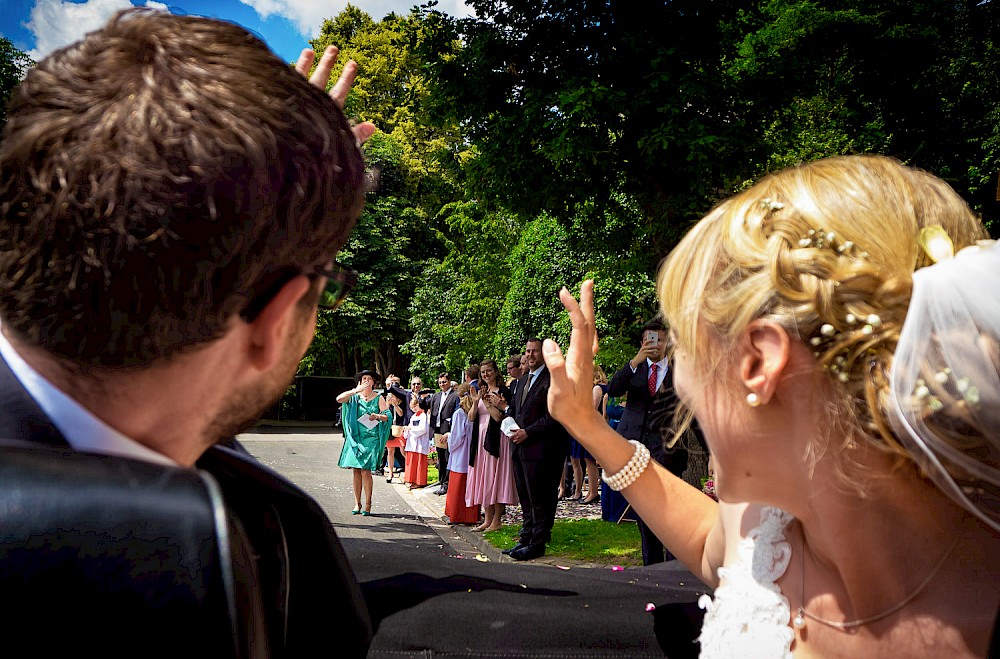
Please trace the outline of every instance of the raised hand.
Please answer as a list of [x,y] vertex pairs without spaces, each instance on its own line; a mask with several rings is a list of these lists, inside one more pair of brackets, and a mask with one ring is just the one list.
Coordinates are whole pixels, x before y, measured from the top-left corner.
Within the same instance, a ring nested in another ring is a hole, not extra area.
[[586,280],[581,287],[579,304],[565,287],[560,292],[560,300],[570,316],[572,328],[569,348],[564,357],[558,344],[550,339],[546,339],[543,344],[543,357],[550,372],[550,385],[548,391],[548,408],[552,417],[558,421],[570,432],[578,436],[588,422],[594,422],[588,417],[599,416],[592,399],[593,381],[593,361],[599,345],[594,320],[593,295],[594,280]]
[[[357,64],[352,59],[344,67],[338,79],[331,89],[329,95],[342,110],[357,73]],[[328,82],[340,50],[335,46],[327,46],[314,72],[309,78],[310,83],[324,90]],[[301,53],[294,68],[305,77],[308,73],[315,58],[315,52],[307,47]],[[352,127],[353,132],[359,144],[363,143],[377,131],[375,125],[370,122],[361,122]]]
[[630,362],[633,368],[637,368],[639,364],[645,363],[648,358],[654,362],[660,361],[661,353],[661,349],[658,344],[651,341],[644,341],[642,345],[634,358]]

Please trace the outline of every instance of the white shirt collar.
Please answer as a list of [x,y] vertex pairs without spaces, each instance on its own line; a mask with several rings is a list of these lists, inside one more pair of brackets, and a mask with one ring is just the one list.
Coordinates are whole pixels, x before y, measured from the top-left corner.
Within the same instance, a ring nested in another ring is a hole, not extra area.
[[545,365],[543,362],[539,367],[529,372],[531,376],[532,381],[536,379],[540,372],[545,369]]
[[0,354],[25,389],[64,437],[74,450],[113,455],[167,465],[177,465],[173,460],[133,440],[106,424],[54,386],[24,361],[0,330]]
[[[659,362],[655,362],[657,366],[658,372],[665,372],[669,367],[669,361],[667,356],[664,356]],[[651,366],[654,362],[647,358],[647,366]]]

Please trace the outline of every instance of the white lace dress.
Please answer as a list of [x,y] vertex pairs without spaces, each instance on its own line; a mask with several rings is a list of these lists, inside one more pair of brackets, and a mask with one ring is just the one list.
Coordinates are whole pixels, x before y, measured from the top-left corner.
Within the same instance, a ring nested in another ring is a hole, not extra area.
[[760,658],[765,659],[792,659],[791,649],[794,633],[789,625],[790,609],[787,599],[774,582],[784,574],[791,556],[790,545],[785,539],[784,530],[793,517],[779,508],[762,508],[760,524],[739,541],[736,561],[718,570],[720,582],[713,598],[707,595],[702,596],[697,604],[706,611],[700,638],[702,659]]

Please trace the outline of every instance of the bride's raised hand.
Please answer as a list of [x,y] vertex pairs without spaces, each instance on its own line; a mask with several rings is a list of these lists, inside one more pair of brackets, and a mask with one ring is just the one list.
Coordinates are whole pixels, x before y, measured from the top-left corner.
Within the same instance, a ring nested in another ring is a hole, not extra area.
[[594,319],[593,294],[594,280],[587,280],[581,286],[579,303],[565,287],[560,292],[560,300],[568,313],[572,324],[570,344],[564,357],[558,344],[550,339],[546,339],[543,344],[543,356],[551,378],[548,394],[548,408],[551,416],[562,424],[571,433],[577,434],[573,429],[582,429],[588,417],[597,414],[592,398],[593,382],[593,361],[599,345]]

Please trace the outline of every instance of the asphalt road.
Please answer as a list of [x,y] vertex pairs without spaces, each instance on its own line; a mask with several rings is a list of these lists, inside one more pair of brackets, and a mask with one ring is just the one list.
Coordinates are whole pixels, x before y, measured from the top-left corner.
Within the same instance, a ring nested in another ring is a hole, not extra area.
[[435,497],[429,489],[410,492],[375,476],[372,517],[351,515],[354,504],[350,471],[336,467],[343,440],[330,427],[310,428],[260,428],[239,438],[253,455],[300,486],[317,500],[335,525],[364,593],[377,630],[369,657],[596,657],[697,656],[697,646],[692,642],[700,622],[694,602],[705,588],[675,562],[656,567],[615,570],[607,566],[589,566],[550,559],[519,564],[501,556],[476,534],[462,528],[448,526],[441,517],[444,497]]

